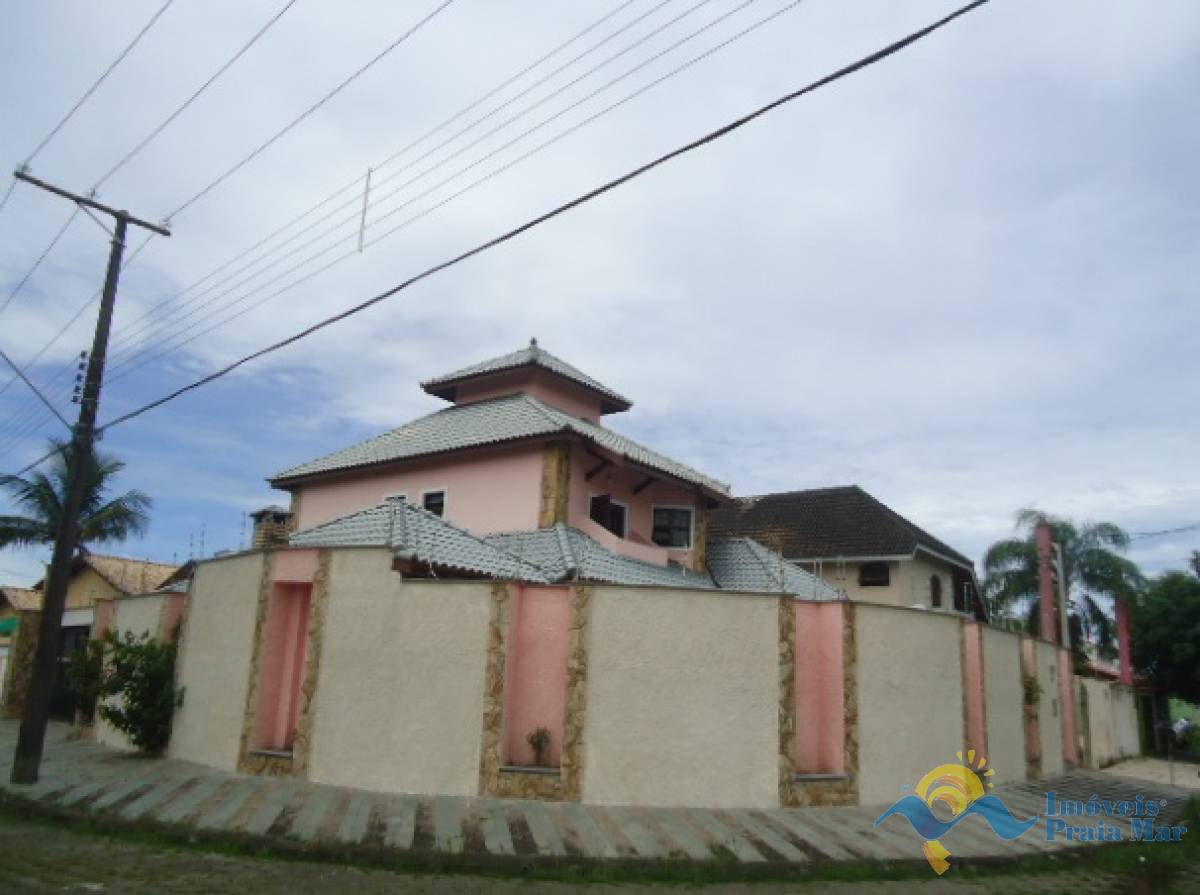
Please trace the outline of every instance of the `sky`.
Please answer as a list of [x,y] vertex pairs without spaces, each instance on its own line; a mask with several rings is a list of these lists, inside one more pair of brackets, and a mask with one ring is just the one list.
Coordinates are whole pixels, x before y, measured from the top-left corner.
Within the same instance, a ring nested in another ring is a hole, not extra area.
[[[538,340],[541,345],[634,400],[632,411],[606,419],[613,428],[730,483],[737,495],[855,483],[977,561],[1024,506],[1146,533],[1193,526],[1188,532],[1135,538],[1130,555],[1150,573],[1181,566],[1199,545],[1200,307],[1194,296],[1200,245],[1200,6],[1190,0],[1147,2],[995,0],[915,46],[363,313],[106,433],[100,446],[128,463],[118,482],[154,498],[150,531],[110,551],[171,562],[246,545],[245,513],[287,498],[266,485],[268,475],[439,408],[417,382]],[[152,239],[123,271],[100,417],[110,419],[377,292],[926,24],[955,7],[943,2],[657,0],[497,3],[455,0],[324,104],[170,220],[172,237]],[[440,6],[440,2],[295,0],[262,37],[97,191],[100,199],[154,222],[168,217]],[[86,193],[278,13],[285,0],[176,0],[30,164],[35,176]],[[16,4],[0,37],[0,165],[20,165],[163,3],[159,0]],[[110,237],[81,214],[0,315],[0,348],[27,364],[100,288]],[[0,305],[71,214],[69,202],[20,184],[0,214]],[[0,473],[18,470],[65,430],[18,381],[0,393]],[[94,304],[28,370],[69,418],[72,362],[91,340]],[[49,551],[0,549],[0,583],[28,584],[40,576]],[[367,168],[373,169],[360,251]]]

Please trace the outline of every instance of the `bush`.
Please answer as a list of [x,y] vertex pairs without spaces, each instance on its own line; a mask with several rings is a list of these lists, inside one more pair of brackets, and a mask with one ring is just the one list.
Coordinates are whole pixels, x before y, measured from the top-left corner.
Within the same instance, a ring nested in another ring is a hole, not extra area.
[[79,723],[84,726],[90,726],[94,721],[97,702],[101,692],[103,677],[104,643],[96,639],[90,639],[84,646],[76,648],[68,658],[66,669],[68,683],[77,696],[78,700],[77,710]]
[[174,672],[177,649],[176,643],[159,641],[144,634],[138,637],[127,631],[122,639],[110,631],[104,637],[104,647],[110,655],[103,672],[100,690],[101,697],[119,697],[113,704],[101,703],[98,709],[101,718],[126,735],[136,748],[150,755],[162,754],[169,742],[174,711],[183,703],[183,689],[175,689]]

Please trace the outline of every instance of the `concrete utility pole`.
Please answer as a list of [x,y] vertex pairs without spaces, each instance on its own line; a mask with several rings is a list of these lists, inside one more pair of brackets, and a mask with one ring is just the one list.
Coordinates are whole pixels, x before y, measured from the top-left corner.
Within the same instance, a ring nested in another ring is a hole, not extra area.
[[125,211],[114,209],[89,197],[80,196],[32,177],[23,169],[18,169],[14,176],[42,189],[71,200],[85,210],[90,209],[112,216],[115,223],[105,282],[77,420],[72,432],[70,465],[66,499],[46,581],[33,672],[23,712],[10,780],[17,784],[32,784],[38,780],[61,633],[61,625],[72,562],[78,542],[80,514],[86,488],[85,469],[93,454],[96,421],[109,336],[128,224],[145,228],[161,235],[171,236],[167,228],[135,218]]

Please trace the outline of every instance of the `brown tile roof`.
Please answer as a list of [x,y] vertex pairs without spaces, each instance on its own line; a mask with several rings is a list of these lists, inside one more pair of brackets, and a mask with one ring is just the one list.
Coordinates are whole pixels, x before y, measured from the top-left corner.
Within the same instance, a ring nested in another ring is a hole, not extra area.
[[0,596],[10,604],[16,610],[39,610],[41,606],[41,593],[35,589],[9,586],[0,586]]
[[733,504],[714,511],[710,521],[710,537],[750,537],[794,560],[898,556],[910,556],[919,547],[947,558],[970,569],[974,568],[971,560],[903,517],[855,485],[769,494],[740,498]]
[[81,558],[84,563],[92,568],[115,588],[125,594],[137,594],[150,592],[159,589],[177,570],[179,566],[116,556],[87,553]]

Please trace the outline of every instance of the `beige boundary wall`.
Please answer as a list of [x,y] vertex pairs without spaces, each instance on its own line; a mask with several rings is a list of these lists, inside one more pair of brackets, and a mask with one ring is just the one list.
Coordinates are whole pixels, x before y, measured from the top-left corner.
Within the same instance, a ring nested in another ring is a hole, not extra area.
[[[242,756],[252,699],[251,679],[259,660],[263,599],[288,552],[242,554],[198,564],[179,657],[179,682],[188,690],[176,719],[170,755],[230,770],[293,775],[325,783],[382,791],[473,796],[489,791],[497,771],[488,760],[497,700],[504,692],[503,586],[487,581],[408,579],[393,570],[391,553],[383,548],[291,552],[317,569],[296,757],[249,762]],[[789,732],[805,719],[786,717],[788,638],[795,636],[781,620],[793,617],[778,596],[590,584],[574,590],[568,662],[570,785],[515,794],[619,804],[774,807],[783,799]],[[846,732],[851,800],[868,806],[892,802],[936,765],[954,761],[966,742],[963,622],[957,615],[854,602],[847,616]],[[981,634],[988,761],[1002,781],[1026,776],[1020,637],[986,627]],[[1038,735],[1047,777],[1063,767],[1054,646],[1030,643],[1044,694]],[[117,628],[136,628],[142,608],[133,601],[118,611]]]
[[460,795],[477,795],[479,783],[480,739],[491,588],[490,582],[446,582],[403,579],[391,569],[391,555],[385,550],[333,550],[319,677],[315,694],[309,776],[314,781],[375,790]]
[[604,804],[645,804],[770,807],[778,804],[779,597],[665,589],[596,586],[593,590],[584,749],[583,801]]
[[237,767],[254,644],[258,598],[267,553],[250,553],[198,564],[191,588],[189,610],[182,628],[177,677],[180,684],[186,688],[183,705],[176,715],[168,754],[174,758],[186,759],[233,772]]
[[1038,713],[1041,753],[1041,776],[1045,778],[1063,774],[1064,768],[1062,726],[1062,710],[1058,675],[1059,671],[1058,648],[1052,643],[1038,639],[1034,644],[1037,676],[1041,689],[1041,694],[1038,704]]
[[1136,704],[1132,690],[1119,684],[1090,678],[1076,678],[1076,686],[1082,763],[1089,768],[1102,768],[1138,753]]
[[[115,616],[112,629],[118,637],[123,637],[128,631],[138,637],[148,633],[152,638],[159,635],[162,614],[168,595],[164,594],[135,595],[114,600]],[[134,748],[125,735],[108,724],[97,711],[95,722],[95,739],[103,745],[128,751]]]
[[858,603],[855,608],[857,648],[859,776],[859,803],[867,805],[889,803],[903,795],[902,786],[914,786],[921,777],[937,765],[954,761],[956,753],[964,748],[964,719],[960,621],[955,617],[939,613]]
[[1025,748],[1022,671],[1020,658],[1021,636],[994,628],[983,627],[983,644],[988,765],[996,772],[991,782],[996,783],[1025,780]]

